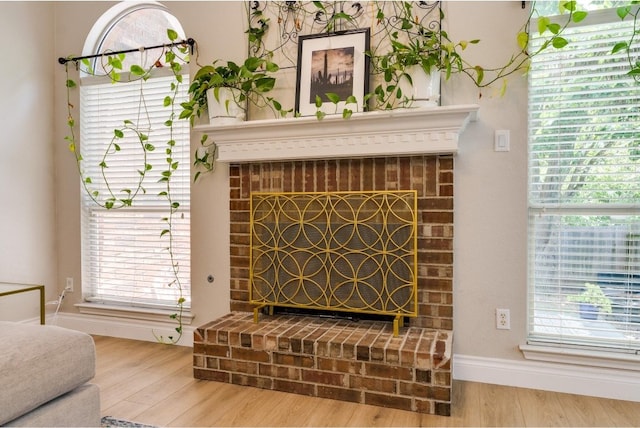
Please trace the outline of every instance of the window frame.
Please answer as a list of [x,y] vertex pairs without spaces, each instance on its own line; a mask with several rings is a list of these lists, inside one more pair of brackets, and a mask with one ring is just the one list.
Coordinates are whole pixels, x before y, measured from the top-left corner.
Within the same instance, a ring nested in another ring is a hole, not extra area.
[[[159,303],[121,302],[91,298],[86,291],[94,286],[87,268],[86,249],[88,234],[85,221],[88,213],[98,211],[110,211],[93,203],[87,204],[85,193],[82,189],[81,215],[82,221],[81,234],[82,252],[83,302],[77,305],[82,313],[114,315],[147,320],[173,322],[168,316],[176,312],[177,299],[165,304]],[[85,41],[83,55],[93,55],[100,49],[106,36],[119,22],[130,14],[143,9],[157,9],[168,15],[169,20],[175,20],[176,30],[184,39],[184,32],[178,20],[168,9],[158,2],[131,3],[122,2],[113,6],[97,20]],[[185,144],[178,154],[174,152],[173,157],[179,158],[185,177],[180,184],[188,197],[180,201],[180,213],[187,215],[186,233],[188,243],[186,249],[187,265],[180,268],[186,270],[182,278],[182,288],[186,299],[183,305],[181,323],[190,324],[193,315],[189,311],[191,306],[190,281],[190,199],[190,131],[189,123],[180,123]],[[124,209],[133,212],[140,210],[147,212],[152,211],[157,213],[157,236],[166,226],[160,219],[166,217],[169,209],[167,200],[157,196],[158,203],[151,207],[145,206],[138,208],[134,206]],[[104,76],[91,76],[81,72],[80,90],[89,86],[103,84],[108,78]],[[184,80],[182,92],[184,97],[188,97],[187,91],[190,76],[188,64],[183,64],[182,75]],[[155,68],[150,79],[173,76],[173,72],[167,68]],[[80,102],[81,129],[84,124],[83,104]],[[123,81],[127,81],[129,77],[127,72],[121,73]],[[166,129],[163,119],[156,124]],[[169,110],[160,104],[161,109],[169,114]],[[164,146],[155,148],[164,153]],[[165,241],[169,238],[164,236]]]
[[[551,214],[566,215],[604,214],[613,216],[617,215],[640,216],[640,203],[596,204],[543,203],[532,200],[532,143],[531,130],[529,130],[528,152],[529,156],[528,173],[528,202],[529,224],[528,237],[527,330],[527,344],[520,347],[527,359],[561,362],[567,362],[567,358],[574,363],[627,369],[631,366],[638,370],[636,365],[639,361],[640,339],[631,340],[626,344],[617,344],[602,339],[588,340],[576,340],[574,336],[554,338],[550,335],[539,334],[534,331],[536,326],[535,299],[538,294],[534,281],[536,261],[534,246],[536,218]],[[620,22],[614,9],[590,11],[587,19],[580,23],[571,25],[578,27]],[[549,17],[554,22],[560,23],[563,17]],[[532,20],[531,28],[537,28],[537,20]],[[531,106],[531,86],[529,92],[529,106]],[[531,113],[529,113],[529,129],[531,127]]]

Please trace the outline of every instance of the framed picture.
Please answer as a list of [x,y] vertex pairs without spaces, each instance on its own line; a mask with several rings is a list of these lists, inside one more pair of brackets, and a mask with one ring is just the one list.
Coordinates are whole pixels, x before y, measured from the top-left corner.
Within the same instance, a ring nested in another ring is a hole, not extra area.
[[336,113],[336,106],[331,100],[325,94],[330,93],[338,94],[340,101],[337,107],[337,112],[341,113],[346,105],[345,100],[350,96],[354,96],[358,105],[347,107],[355,112],[364,110],[364,95],[368,92],[369,80],[369,58],[364,53],[369,49],[370,29],[366,28],[333,33],[300,36],[298,50],[295,110],[303,116],[315,115],[318,109],[315,102],[317,95],[323,100],[321,110],[327,114]]

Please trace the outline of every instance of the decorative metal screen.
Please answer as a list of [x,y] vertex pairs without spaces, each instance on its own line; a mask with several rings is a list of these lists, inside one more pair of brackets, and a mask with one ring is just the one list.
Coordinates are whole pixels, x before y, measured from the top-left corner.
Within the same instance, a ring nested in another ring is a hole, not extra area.
[[417,316],[417,220],[417,195],[415,191],[375,191],[371,192],[288,193],[252,193],[251,198],[251,246],[250,263],[251,303],[263,306],[279,306],[399,316]]

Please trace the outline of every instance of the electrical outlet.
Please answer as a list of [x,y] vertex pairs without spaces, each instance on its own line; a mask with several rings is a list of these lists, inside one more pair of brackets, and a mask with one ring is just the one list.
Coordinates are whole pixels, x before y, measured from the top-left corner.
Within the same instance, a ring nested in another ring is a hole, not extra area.
[[69,292],[73,292],[74,290],[74,282],[72,277],[68,277],[67,276],[66,281],[65,291]]
[[509,330],[510,328],[510,310],[508,309],[496,309],[496,329],[502,329]]

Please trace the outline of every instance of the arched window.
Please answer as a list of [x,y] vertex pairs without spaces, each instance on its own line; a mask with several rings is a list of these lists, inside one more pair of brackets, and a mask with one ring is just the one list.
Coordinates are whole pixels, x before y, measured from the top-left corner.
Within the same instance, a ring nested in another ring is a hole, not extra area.
[[[85,176],[98,177],[103,174],[101,164],[116,129],[124,130],[124,138],[118,140],[119,152],[109,156],[107,172],[109,185],[119,190],[134,187],[142,171],[148,168],[142,187],[131,206],[117,209],[109,209],[96,204],[89,193],[83,191],[82,206],[82,289],[84,302],[124,306],[175,310],[179,296],[185,298],[183,309],[190,308],[190,216],[189,123],[175,119],[172,134],[165,123],[171,112],[162,102],[171,92],[171,85],[176,79],[167,67],[161,67],[164,60],[163,49],[138,49],[170,43],[166,30],[173,29],[184,40],[185,35],[177,19],[162,5],[154,2],[136,3],[123,2],[112,7],[95,24],[86,40],[83,55],[89,55],[131,49],[140,50],[126,54],[119,83],[113,84],[108,75],[107,56],[95,58],[89,68],[91,73],[82,73],[80,89],[80,144]],[[162,174],[168,169],[166,148],[169,141],[175,141],[171,156],[179,166],[171,178],[171,198],[179,204],[179,210],[172,220],[172,253],[168,252],[169,238],[166,233],[169,202],[163,194],[167,189]],[[149,79],[141,79],[127,72],[133,63],[144,67],[157,64]],[[185,64],[176,106],[188,98],[187,91],[189,83],[188,68]],[[147,143],[155,147],[153,151],[140,150],[140,135],[122,126],[126,121],[131,121],[139,132],[148,137]],[[178,270],[179,288],[175,282],[174,265]]]

